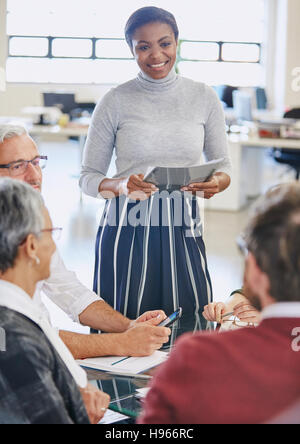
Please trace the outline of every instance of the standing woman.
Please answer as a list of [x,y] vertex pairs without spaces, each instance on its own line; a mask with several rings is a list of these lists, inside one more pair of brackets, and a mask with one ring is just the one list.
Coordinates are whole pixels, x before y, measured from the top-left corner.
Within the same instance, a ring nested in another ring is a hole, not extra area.
[[[96,107],[90,128],[85,149],[80,185],[84,192],[95,197],[105,197],[107,201],[97,237],[94,289],[105,301],[128,317],[134,318],[144,311],[152,309],[163,309],[168,315],[181,306],[185,316],[195,316],[198,321],[205,305],[212,301],[212,291],[199,217],[199,198],[191,194],[197,192],[204,192],[204,198],[210,198],[228,187],[230,183],[230,162],[228,155],[223,109],[214,91],[204,84],[181,77],[176,74],[174,66],[176,60],[178,40],[178,29],[174,16],[165,10],[154,7],[146,7],[136,11],[128,20],[125,30],[126,40],[141,71],[136,78],[109,91]],[[209,182],[196,184],[192,187],[186,187],[171,196],[166,193],[158,193],[156,187],[144,181],[144,176],[149,166],[176,167],[188,167],[201,164],[203,154],[207,161],[224,157],[223,168],[213,176]],[[117,174],[112,179],[106,176],[113,154],[115,150]],[[181,212],[184,216],[181,225],[175,222]],[[152,218],[159,222],[152,224]],[[178,198],[182,206],[178,208]]]

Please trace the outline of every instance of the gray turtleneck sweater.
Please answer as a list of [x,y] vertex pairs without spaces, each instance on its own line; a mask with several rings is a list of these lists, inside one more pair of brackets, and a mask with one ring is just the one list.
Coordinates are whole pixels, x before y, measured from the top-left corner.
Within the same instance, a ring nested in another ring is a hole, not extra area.
[[100,183],[106,176],[114,150],[116,155],[116,167],[117,173],[114,178],[128,177],[133,174],[145,174],[148,168],[157,166],[170,167],[185,167],[198,165],[203,163],[203,156],[206,161],[224,157],[224,166],[218,170],[230,174],[231,166],[228,151],[223,108],[214,90],[206,85],[177,75],[173,69],[166,78],[159,80],[154,80],[141,72],[136,78],[117,87],[108,92],[98,104],[94,112],[84,152],[82,170],[80,180],[80,186],[86,194],[96,197]]

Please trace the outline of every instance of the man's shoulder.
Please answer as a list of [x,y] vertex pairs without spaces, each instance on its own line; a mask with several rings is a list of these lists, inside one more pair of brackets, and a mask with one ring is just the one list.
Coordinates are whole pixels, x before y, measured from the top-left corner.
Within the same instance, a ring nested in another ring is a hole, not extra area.
[[243,346],[244,347],[247,343],[251,344],[255,336],[259,336],[258,330],[254,328],[243,328],[238,330],[221,332],[213,331],[215,332],[199,332],[195,334],[188,333],[179,338],[176,347],[176,352],[178,351],[183,354],[201,355],[201,357],[207,356],[207,357],[227,354],[231,354],[232,348]]

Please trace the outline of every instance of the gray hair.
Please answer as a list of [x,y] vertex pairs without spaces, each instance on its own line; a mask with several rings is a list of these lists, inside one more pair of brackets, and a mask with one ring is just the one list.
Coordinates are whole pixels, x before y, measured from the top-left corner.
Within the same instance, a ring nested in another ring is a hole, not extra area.
[[12,138],[16,136],[28,135],[28,132],[24,126],[20,125],[21,124],[7,123],[9,124],[4,124],[0,125],[0,143],[2,143],[6,140]]
[[0,271],[3,273],[14,266],[18,253],[18,249],[20,245],[27,237],[31,233],[39,237],[44,225],[43,208],[44,210],[44,202],[39,192],[35,191],[32,187],[25,183],[20,181],[6,178],[0,179]]

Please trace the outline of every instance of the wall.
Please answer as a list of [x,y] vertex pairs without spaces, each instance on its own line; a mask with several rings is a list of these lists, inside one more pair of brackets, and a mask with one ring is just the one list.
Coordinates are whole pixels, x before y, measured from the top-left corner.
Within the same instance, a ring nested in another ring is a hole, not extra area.
[[275,25],[273,55],[273,67],[271,66],[269,75],[272,75],[273,87],[273,104],[278,114],[282,114],[285,108],[286,96],[286,63],[288,28],[288,0],[273,0],[275,4],[275,12],[276,16],[274,21]]
[[[285,103],[287,107],[300,107],[300,0],[288,0],[289,5],[288,10],[287,28],[288,28],[287,38],[286,67],[286,82]],[[296,77],[292,72],[297,68],[297,75],[298,81],[296,81],[297,89],[293,83]]]
[[[6,47],[7,49],[6,42],[6,0],[0,0],[0,68],[4,68],[6,59]],[[0,92],[0,102],[1,104],[1,99],[4,94]]]

